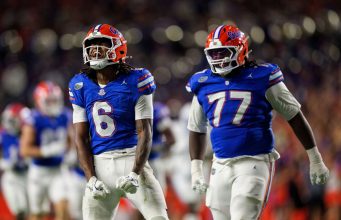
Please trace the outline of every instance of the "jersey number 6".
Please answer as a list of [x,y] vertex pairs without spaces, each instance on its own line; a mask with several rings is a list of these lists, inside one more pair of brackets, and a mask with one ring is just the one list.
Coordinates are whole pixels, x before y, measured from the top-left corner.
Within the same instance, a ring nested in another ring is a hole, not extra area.
[[114,119],[109,116],[113,112],[113,108],[106,102],[95,102],[92,109],[93,120],[95,125],[96,132],[102,137],[111,137],[114,133],[116,129],[115,123]]
[[[236,125],[239,125],[244,116],[245,113],[249,106],[251,102],[251,92],[247,91],[238,91],[230,90],[229,93],[230,100],[241,100],[241,103],[238,108],[236,113],[233,118],[232,123]],[[208,100],[210,104],[217,102],[214,111],[214,115],[213,124],[214,128],[219,126],[222,112],[226,99],[226,93],[227,92],[223,91],[221,92],[213,93],[208,95]]]

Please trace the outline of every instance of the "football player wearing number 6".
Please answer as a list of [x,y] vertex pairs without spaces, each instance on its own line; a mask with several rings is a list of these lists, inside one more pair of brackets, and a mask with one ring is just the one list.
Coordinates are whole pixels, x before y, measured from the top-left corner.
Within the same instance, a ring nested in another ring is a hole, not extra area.
[[[282,72],[276,64],[258,64],[248,60],[248,44],[246,35],[235,26],[223,25],[215,29],[208,35],[204,51],[210,67],[192,76],[187,85],[187,90],[194,94],[189,115],[188,129],[190,130],[189,139],[191,162],[192,188],[199,193],[207,192],[206,197],[206,204],[210,209],[215,220],[238,219],[258,219],[268,198],[274,170],[274,161],[279,158],[279,154],[274,148],[274,139],[271,126],[272,108],[281,114],[288,122],[307,152],[310,163],[310,178],[312,184],[324,184],[328,178],[329,172],[323,161],[315,142],[313,133],[308,123],[300,109],[300,105],[284,84]],[[211,139],[214,155],[209,185],[205,181],[202,169],[202,163],[205,147],[205,136],[207,129],[207,119],[212,127]]]
[[155,89],[154,78],[148,70],[134,68],[125,63],[127,52],[127,43],[122,34],[115,28],[107,24],[98,24],[90,29],[83,42],[83,51],[84,63],[87,65],[83,72],[74,76],[69,85],[70,100],[73,106],[73,120],[76,135],[75,139],[80,163],[88,181],[83,200],[83,219],[87,220],[112,219],[115,215],[120,198],[125,197],[130,200],[146,219],[153,220],[161,220],[168,219],[165,200],[160,185],[154,176],[152,170],[147,161],[150,152],[152,137],[152,126],[153,112],[152,95]]

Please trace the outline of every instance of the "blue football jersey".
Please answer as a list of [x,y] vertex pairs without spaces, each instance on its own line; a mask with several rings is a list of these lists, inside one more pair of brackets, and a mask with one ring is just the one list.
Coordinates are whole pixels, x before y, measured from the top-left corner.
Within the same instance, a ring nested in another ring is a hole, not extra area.
[[230,158],[245,155],[253,155],[269,153],[274,149],[274,138],[271,126],[272,112],[272,107],[265,97],[265,93],[268,88],[277,83],[283,81],[283,76],[278,66],[273,64],[262,64],[257,66],[245,68],[240,68],[239,72],[222,77],[212,73],[210,69],[204,70],[192,76],[187,85],[187,89],[196,95],[207,119],[212,127],[211,136],[212,147],[215,154],[218,158]]
[[19,171],[26,170],[27,166],[26,162],[24,160],[19,154],[19,136],[15,135],[9,133],[4,130],[0,130],[0,143],[2,150],[2,157],[6,164],[11,164],[13,169]]
[[[52,142],[59,141],[66,144],[67,142],[68,130],[68,126],[70,126],[71,120],[71,111],[65,108],[59,116],[55,117],[50,117],[43,114],[35,109],[32,110],[30,119],[28,119],[29,123],[34,127],[36,135],[35,140],[35,144],[40,147],[41,146],[46,145]],[[63,159],[63,155],[55,156],[47,158],[33,158],[32,160],[33,164],[44,166],[57,166],[61,164]]]
[[70,99],[71,103],[79,106],[85,109],[90,128],[91,144],[93,154],[99,154],[107,151],[132,147],[137,145],[137,135],[135,121],[135,106],[140,96],[145,95],[152,94],[156,88],[152,74],[147,69],[133,69],[129,73],[119,75],[118,78],[112,81],[102,88],[85,74],[81,73],[74,76],[71,80],[69,84]]
[[164,119],[169,117],[169,110],[167,106],[159,102],[155,102],[153,106],[154,106],[154,111],[153,116],[154,114],[153,123],[153,129],[152,146],[152,150],[150,154],[149,159],[154,159],[160,156],[160,152],[154,151],[153,152],[153,147],[159,147],[161,143],[162,145],[163,140],[163,136],[161,132],[158,128],[160,124]]

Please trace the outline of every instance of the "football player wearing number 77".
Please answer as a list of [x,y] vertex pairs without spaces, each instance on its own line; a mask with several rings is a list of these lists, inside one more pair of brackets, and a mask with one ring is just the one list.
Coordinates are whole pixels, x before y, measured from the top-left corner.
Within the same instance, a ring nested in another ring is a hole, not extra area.
[[[187,85],[187,90],[194,94],[189,115],[188,129],[190,130],[189,139],[191,162],[192,188],[199,193],[204,193],[207,189],[206,204],[210,209],[215,220],[238,219],[258,219],[264,206],[267,201],[274,170],[274,161],[279,158],[279,154],[274,148],[274,139],[271,126],[272,108],[280,113],[288,122],[296,135],[306,150],[310,163],[310,178],[312,184],[324,184],[328,178],[329,170],[325,165],[314,140],[314,136],[309,124],[300,109],[300,105],[284,84],[283,74],[278,66],[274,64],[259,64],[248,60],[248,44],[246,35],[235,26],[221,25],[208,35],[204,52],[211,68],[197,73],[191,77]],[[202,169],[202,164],[205,148],[205,137],[207,130],[207,120],[212,127],[211,139],[214,155],[209,186],[205,181]]]
[[163,220],[168,219],[163,192],[160,185],[154,176],[152,170],[147,161],[150,152],[152,137],[152,126],[153,112],[152,95],[155,89],[154,78],[148,70],[135,68],[125,63],[127,52],[127,43],[122,34],[115,28],[107,24],[98,24],[90,29],[83,42],[83,53],[85,68],[82,73],[78,74],[72,78],[69,84],[69,94],[73,109],[73,120],[76,135],[75,140],[80,164],[88,181],[83,200],[83,220],[90,220],[112,219],[115,215],[120,198],[127,197],[147,220]]

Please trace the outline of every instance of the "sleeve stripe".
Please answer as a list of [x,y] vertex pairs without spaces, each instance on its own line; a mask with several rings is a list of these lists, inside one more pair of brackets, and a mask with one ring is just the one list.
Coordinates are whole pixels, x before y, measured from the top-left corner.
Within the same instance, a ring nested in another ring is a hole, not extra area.
[[270,81],[269,84],[271,86],[280,82],[284,80],[284,78],[285,77],[281,76],[275,79]]
[[138,81],[141,81],[149,77],[150,76],[151,76],[150,72],[147,73],[139,78],[138,77]]
[[276,72],[274,72],[270,75],[269,80],[271,81],[281,76],[282,76],[282,72],[280,71]]
[[279,67],[275,69],[271,74],[274,74],[280,71],[280,68]]
[[187,92],[192,92],[191,88],[189,83],[187,83],[186,88]]
[[155,86],[154,82],[151,83],[145,86],[138,89],[139,92],[141,92],[145,90],[154,86]]
[[154,77],[150,75],[151,76],[142,81],[137,84],[137,87],[140,88],[154,81]]

